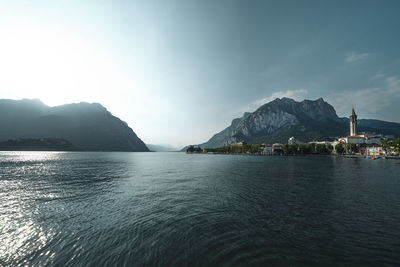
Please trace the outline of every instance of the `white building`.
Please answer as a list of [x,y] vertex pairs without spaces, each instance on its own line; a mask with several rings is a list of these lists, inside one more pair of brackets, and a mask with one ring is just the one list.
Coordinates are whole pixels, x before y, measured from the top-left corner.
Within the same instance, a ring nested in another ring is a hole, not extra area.
[[290,137],[288,140],[288,144],[291,145],[296,144],[296,141],[294,136]]
[[298,140],[297,141],[293,135],[292,138],[291,136],[288,140],[288,144],[290,145],[297,144],[299,145],[300,144],[306,144],[303,142]]
[[339,138],[339,142],[349,143],[360,144],[380,144],[381,142],[381,137],[370,134],[358,134],[360,135],[351,136],[347,136]]

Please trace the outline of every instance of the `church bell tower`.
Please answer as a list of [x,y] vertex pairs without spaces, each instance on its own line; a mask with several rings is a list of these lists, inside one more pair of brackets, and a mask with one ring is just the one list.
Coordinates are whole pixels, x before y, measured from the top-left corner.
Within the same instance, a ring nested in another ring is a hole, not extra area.
[[357,135],[357,114],[356,116],[355,112],[353,107],[352,112],[350,116],[350,136],[353,136]]

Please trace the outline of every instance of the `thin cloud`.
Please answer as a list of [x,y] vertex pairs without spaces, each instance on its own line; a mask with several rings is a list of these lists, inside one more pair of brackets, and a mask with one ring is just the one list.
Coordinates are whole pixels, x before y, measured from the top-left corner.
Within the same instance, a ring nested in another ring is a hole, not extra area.
[[378,72],[374,74],[371,78],[371,80],[379,80],[383,79],[386,75],[386,74],[382,72]]
[[348,91],[344,93],[331,95],[327,98],[329,103],[333,105],[339,114],[347,114],[353,105],[357,109],[361,111],[366,114],[373,113],[383,110],[389,107],[400,100],[400,76],[392,76],[383,80],[382,86],[371,88],[360,89],[355,91]]
[[282,98],[284,97],[291,98],[297,101],[299,100],[303,100],[308,93],[308,90],[302,89],[298,89],[296,90],[278,91],[273,93],[273,94],[268,97],[263,98],[255,101],[245,106],[240,110],[242,113],[245,112],[253,111],[260,107],[262,105],[272,101],[276,99],[277,98]]
[[351,63],[362,60],[367,58],[372,54],[368,53],[359,53],[351,52],[346,55],[346,61],[347,63]]

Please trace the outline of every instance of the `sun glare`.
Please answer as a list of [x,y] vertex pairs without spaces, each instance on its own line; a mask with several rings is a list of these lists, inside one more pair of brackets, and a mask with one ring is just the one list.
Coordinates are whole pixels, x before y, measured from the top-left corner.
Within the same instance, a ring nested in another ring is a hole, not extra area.
[[24,23],[16,23],[0,28],[4,38],[0,43],[0,73],[0,84],[6,89],[12,89],[15,94],[9,98],[39,98],[49,106],[80,101],[99,101],[106,97],[111,88],[130,88],[133,82],[125,76],[119,70],[114,58],[100,45],[89,43],[65,31],[47,26]]

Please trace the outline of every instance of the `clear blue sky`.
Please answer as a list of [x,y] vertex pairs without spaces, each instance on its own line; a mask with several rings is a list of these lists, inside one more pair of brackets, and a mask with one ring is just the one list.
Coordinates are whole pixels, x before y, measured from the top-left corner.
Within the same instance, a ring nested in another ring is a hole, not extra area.
[[253,111],[261,104],[278,97],[287,96],[298,100],[322,97],[334,106],[340,116],[348,116],[353,105],[360,118],[374,118],[400,122],[400,1],[210,1],[170,0],[150,1],[0,1],[0,98],[39,98],[49,106],[80,101],[99,102],[105,106],[115,115],[126,121],[146,143],[167,143],[178,146],[206,141],[215,133],[228,126],[233,118],[241,116],[244,111]]

